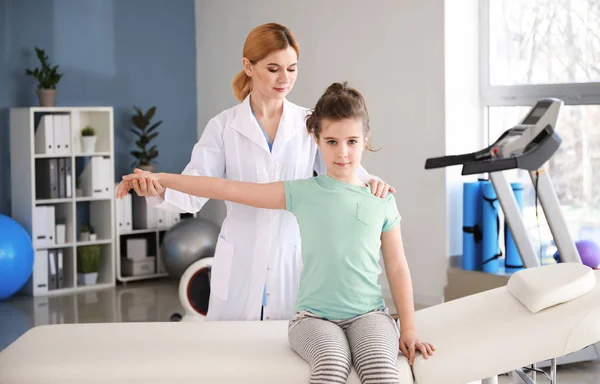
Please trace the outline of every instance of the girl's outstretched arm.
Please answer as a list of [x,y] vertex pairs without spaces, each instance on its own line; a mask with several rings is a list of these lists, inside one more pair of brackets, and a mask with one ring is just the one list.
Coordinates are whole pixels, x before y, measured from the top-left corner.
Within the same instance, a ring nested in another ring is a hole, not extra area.
[[[165,187],[195,196],[220,200],[225,200],[259,208],[276,209],[286,209],[286,204],[285,192],[283,182],[261,183],[242,182],[212,177],[187,175],[164,173],[153,173],[150,178]],[[128,192],[127,187],[128,183],[121,183],[124,187],[119,186],[117,193],[117,197],[121,197]],[[138,179],[143,176],[137,174],[132,174],[123,176],[123,180],[129,180]],[[147,181],[149,175],[145,175]]]

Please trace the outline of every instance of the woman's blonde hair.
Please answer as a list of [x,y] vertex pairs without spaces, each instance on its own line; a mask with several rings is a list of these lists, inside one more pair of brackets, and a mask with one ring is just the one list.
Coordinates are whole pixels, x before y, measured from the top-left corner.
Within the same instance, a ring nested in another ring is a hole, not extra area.
[[[243,57],[247,58],[253,65],[275,51],[286,49],[291,46],[295,51],[299,58],[299,47],[295,36],[291,30],[284,26],[276,23],[268,23],[256,27],[251,31],[246,38],[243,50]],[[242,101],[249,95],[252,90],[252,78],[247,75],[243,69],[234,77],[232,83],[233,93],[238,101]]]

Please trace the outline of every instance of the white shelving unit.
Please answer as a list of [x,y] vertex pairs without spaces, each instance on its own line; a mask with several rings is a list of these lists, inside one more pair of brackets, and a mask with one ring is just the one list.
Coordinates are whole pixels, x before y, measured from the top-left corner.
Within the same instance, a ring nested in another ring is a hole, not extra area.
[[[36,256],[32,276],[23,289],[24,293],[35,296],[45,296],[88,291],[115,286],[114,171],[114,117],[112,107],[32,107],[28,108],[11,108],[10,113],[11,186],[12,218],[21,224],[32,238],[35,251],[62,251],[62,261],[63,281],[60,287],[44,287],[43,281],[47,279],[40,270],[40,258]],[[36,131],[45,115],[59,115],[67,118],[68,133],[62,142],[68,141],[68,148],[58,153],[40,153],[36,146]],[[71,197],[46,198],[46,195],[38,197],[41,182],[38,178],[44,169],[44,163],[55,159],[66,163],[70,160],[70,181],[63,184],[63,194]],[[36,207],[53,206],[55,222],[64,221],[66,230],[64,243],[56,244],[56,239],[50,244],[40,246],[35,240],[34,227],[44,225]],[[86,164],[91,162],[94,157],[102,158],[105,165],[102,174],[92,176],[98,179],[108,181],[101,197],[85,196],[77,196],[76,190],[77,180]],[[77,272],[77,249],[88,245],[100,245],[101,260],[96,284],[88,285],[78,283]],[[97,139],[94,153],[81,153],[81,129],[89,125],[95,128]],[[83,224],[91,225],[95,230],[97,237],[95,241],[82,241],[79,235],[79,230]]]

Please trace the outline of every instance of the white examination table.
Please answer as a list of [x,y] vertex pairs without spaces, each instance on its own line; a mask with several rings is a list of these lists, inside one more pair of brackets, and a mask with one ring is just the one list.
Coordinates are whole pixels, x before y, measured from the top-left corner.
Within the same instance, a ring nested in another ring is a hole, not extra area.
[[[308,383],[308,365],[290,349],[287,338],[287,322],[201,322],[75,324],[42,326],[31,329],[0,353],[0,383],[18,384],[115,383]],[[600,274],[581,264],[567,263],[523,270],[512,276],[507,286],[417,311],[416,318],[420,338],[434,344],[438,351],[428,360],[417,357],[412,371],[403,355],[399,356],[401,383],[436,384],[465,383],[490,377],[573,352],[600,341],[600,285],[595,284]],[[349,383],[359,383],[353,370]]]

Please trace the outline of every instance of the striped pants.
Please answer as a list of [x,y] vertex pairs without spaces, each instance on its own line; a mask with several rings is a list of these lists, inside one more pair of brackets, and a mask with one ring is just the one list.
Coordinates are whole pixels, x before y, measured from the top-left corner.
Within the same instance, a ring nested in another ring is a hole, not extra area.
[[389,383],[399,383],[398,361],[399,349],[399,329],[394,319],[385,310],[371,312],[351,319],[336,321],[322,319],[307,311],[302,311],[294,315],[290,321],[288,329],[288,337],[292,349],[310,364],[310,383],[346,383],[353,364],[362,384]]

